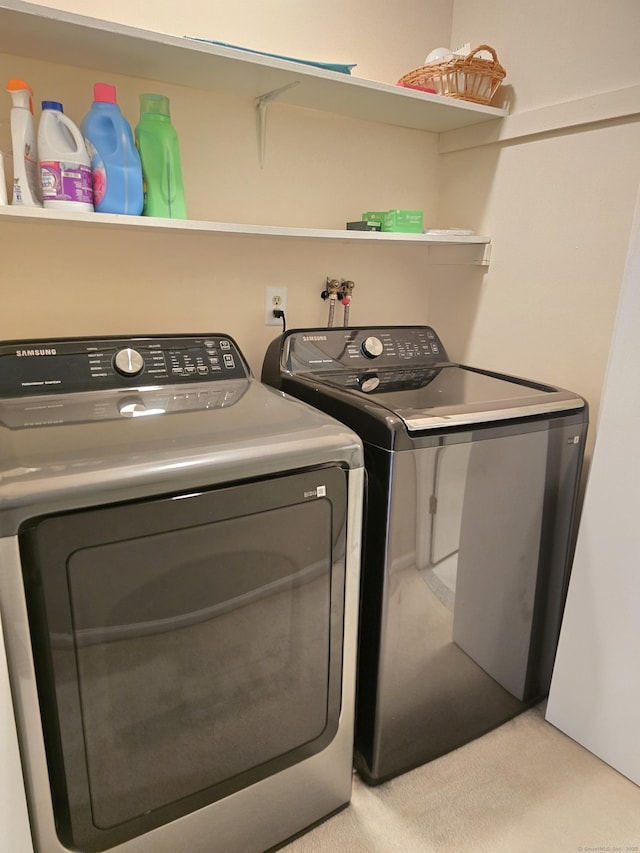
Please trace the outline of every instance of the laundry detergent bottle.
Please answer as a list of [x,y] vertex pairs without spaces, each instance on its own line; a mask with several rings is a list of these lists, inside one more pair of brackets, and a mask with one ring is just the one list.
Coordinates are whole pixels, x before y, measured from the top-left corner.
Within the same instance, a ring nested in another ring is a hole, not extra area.
[[94,87],[94,100],[89,111],[82,121],[81,128],[91,161],[93,183],[94,207],[97,212],[136,215],[141,215],[143,208],[143,191],[141,162],[130,125],[123,115],[117,102],[115,86],[98,82]]
[[38,149],[43,202],[45,208],[74,211],[94,211],[93,198],[91,161],[82,135],[78,127],[64,114],[62,104],[55,101],[43,101],[41,117],[38,128]]
[[7,193],[5,173],[4,168],[4,160],[2,152],[0,150],[0,206],[6,206],[8,203],[8,197]]
[[169,100],[166,96],[155,94],[142,94],[140,98],[140,118],[135,130],[135,138],[141,157],[144,185],[144,215],[177,219],[186,219],[187,215],[178,137],[170,118]]
[[10,112],[10,121],[13,157],[12,205],[41,207],[37,152],[33,116],[33,90],[24,80],[10,79],[7,85],[7,90],[11,96],[13,105]]

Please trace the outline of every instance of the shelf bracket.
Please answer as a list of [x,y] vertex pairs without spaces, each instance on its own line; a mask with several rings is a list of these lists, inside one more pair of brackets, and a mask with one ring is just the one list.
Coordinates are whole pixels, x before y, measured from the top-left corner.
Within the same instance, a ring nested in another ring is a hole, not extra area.
[[487,270],[490,264],[491,250],[491,243],[462,244],[449,243],[447,244],[434,244],[429,247],[429,263],[433,265],[468,265],[481,267]]
[[301,81],[294,81],[288,84],[264,94],[258,97],[255,102],[257,125],[259,156],[260,169],[264,167],[265,158],[266,140],[267,109],[270,103],[276,99],[286,91],[297,85]]

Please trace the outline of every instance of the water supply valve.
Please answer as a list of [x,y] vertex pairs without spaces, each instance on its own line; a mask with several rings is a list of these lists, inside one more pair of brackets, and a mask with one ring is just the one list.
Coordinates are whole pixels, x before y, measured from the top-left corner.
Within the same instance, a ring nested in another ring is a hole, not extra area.
[[326,280],[325,289],[321,293],[321,298],[324,300],[328,299],[332,297],[336,298],[341,289],[341,282],[336,279],[330,279],[328,276]]
[[346,280],[342,280],[339,291],[341,298],[342,303],[346,306],[350,302],[355,285],[354,281]]

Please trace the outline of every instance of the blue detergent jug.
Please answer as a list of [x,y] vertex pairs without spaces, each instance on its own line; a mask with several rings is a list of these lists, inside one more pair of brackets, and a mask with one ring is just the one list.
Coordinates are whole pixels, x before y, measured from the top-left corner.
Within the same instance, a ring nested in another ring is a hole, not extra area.
[[117,103],[115,86],[98,82],[94,87],[94,100],[89,112],[82,121],[81,128],[91,160],[94,200],[94,207],[97,212],[137,215],[142,213],[144,201],[142,171],[140,157],[135,145],[132,129]]

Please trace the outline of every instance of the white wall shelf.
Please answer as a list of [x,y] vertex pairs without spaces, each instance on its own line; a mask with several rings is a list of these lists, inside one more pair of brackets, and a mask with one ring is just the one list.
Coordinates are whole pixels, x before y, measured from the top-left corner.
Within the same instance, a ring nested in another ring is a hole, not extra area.
[[409,128],[440,133],[475,124],[504,118],[505,110],[420,92],[390,84],[375,82],[332,71],[174,36],[156,33],[15,0],[0,1],[0,52],[45,61],[144,79],[193,87],[196,80],[199,88],[257,98],[295,82],[278,100],[283,103]]
[[[322,241],[333,241],[387,245],[416,245],[426,247],[476,247],[460,257],[461,262],[487,265],[490,238],[476,235],[466,236],[447,235],[433,236],[424,234],[406,233],[370,232],[330,229],[287,227],[192,220],[176,220],[150,217],[97,213],[78,213],[9,205],[0,208],[0,220],[23,222],[34,224],[56,224],[76,227],[158,231],[170,231],[188,233],[208,233],[212,235]],[[439,255],[435,263],[455,263],[455,255]]]

